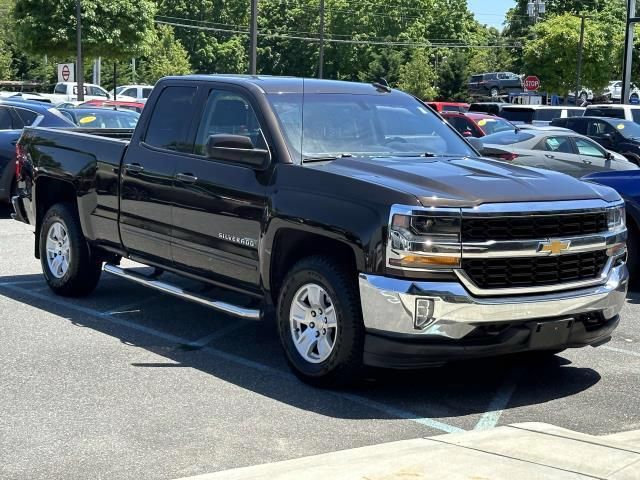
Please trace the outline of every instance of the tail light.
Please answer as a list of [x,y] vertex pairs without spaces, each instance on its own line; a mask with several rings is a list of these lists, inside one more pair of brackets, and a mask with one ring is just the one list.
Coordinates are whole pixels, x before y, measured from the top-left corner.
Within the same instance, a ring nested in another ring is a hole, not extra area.
[[510,161],[512,161],[518,158],[519,156],[518,154],[512,153],[505,153],[503,154],[499,154],[498,157],[499,158],[503,160]]
[[16,156],[15,171],[16,181],[22,180],[22,173],[25,161],[26,161],[26,152],[23,146],[18,143],[15,150]]

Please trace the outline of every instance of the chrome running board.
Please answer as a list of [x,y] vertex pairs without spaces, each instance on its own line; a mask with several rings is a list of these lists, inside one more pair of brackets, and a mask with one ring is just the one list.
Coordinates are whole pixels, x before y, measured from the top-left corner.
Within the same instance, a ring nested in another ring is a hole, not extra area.
[[144,277],[146,276],[107,263],[103,266],[104,271],[111,274],[177,297],[196,303],[200,304],[218,311],[249,320],[261,320],[261,313],[259,309],[250,309],[215,300],[209,299],[187,291],[174,285],[151,278]]

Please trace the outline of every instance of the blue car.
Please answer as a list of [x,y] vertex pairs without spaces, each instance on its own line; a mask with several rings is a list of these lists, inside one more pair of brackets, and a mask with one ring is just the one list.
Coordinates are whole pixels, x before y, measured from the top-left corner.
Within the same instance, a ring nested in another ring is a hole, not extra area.
[[626,171],[612,171],[596,173],[588,175],[582,178],[584,180],[608,186],[614,189],[622,196],[626,203],[628,238],[627,244],[628,248],[628,266],[630,273],[631,280],[636,283],[640,283],[640,250],[640,170],[630,170]]
[[0,202],[8,203],[16,192],[15,171],[15,146],[25,126],[64,127],[71,128],[76,126],[50,104],[30,101],[15,101],[0,101]]

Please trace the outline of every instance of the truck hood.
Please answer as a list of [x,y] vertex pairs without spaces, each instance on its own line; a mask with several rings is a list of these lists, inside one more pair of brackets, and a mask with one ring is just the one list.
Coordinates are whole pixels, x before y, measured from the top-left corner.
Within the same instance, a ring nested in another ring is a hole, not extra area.
[[333,173],[351,177],[414,195],[423,206],[472,207],[487,203],[553,201],[595,199],[603,199],[607,201],[615,201],[620,198],[613,189],[581,181],[560,173],[538,169],[515,166],[504,162],[478,158],[424,158],[386,157],[384,158],[343,158],[325,164],[321,167]]

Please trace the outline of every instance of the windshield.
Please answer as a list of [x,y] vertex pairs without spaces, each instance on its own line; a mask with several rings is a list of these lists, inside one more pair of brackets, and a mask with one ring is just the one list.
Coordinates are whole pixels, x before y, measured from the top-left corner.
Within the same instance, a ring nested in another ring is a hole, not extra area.
[[135,112],[129,111],[124,112],[120,111],[103,110],[105,111],[79,112],[75,112],[75,120],[77,125],[83,128],[134,128],[138,122],[139,114]]
[[611,124],[614,128],[616,128],[621,135],[626,138],[640,139],[640,126],[634,122],[626,120],[620,120],[618,121],[612,121]]
[[515,129],[514,125],[507,121],[501,118],[497,117],[493,117],[491,118],[484,118],[477,120],[477,124],[483,131],[486,135],[490,135],[496,133],[504,131],[514,131]]
[[294,156],[303,160],[328,159],[343,156],[383,156],[402,155],[409,156],[428,155],[475,156],[474,152],[454,131],[422,104],[409,96],[394,94],[385,95],[323,94],[314,93],[304,94],[304,105],[302,93],[270,94],[269,99],[283,129],[289,146]]

